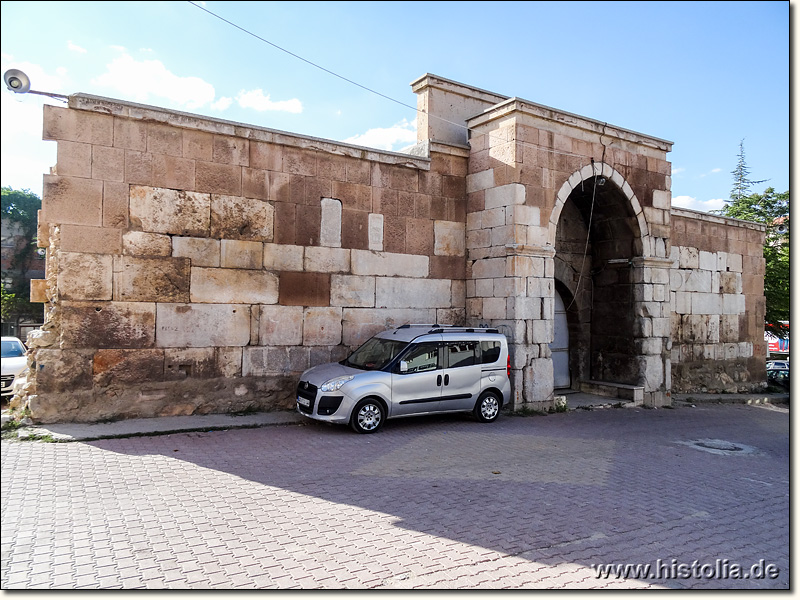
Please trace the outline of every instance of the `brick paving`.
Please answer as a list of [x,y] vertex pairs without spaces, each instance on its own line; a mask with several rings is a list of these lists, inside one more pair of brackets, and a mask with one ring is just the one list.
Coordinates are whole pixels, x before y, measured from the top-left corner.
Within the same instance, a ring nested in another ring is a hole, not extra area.
[[[771,406],[704,405],[694,408],[575,411],[543,417],[503,417],[489,426],[461,416],[392,421],[377,435],[359,436],[345,428],[313,423],[65,443],[2,441],[2,557],[0,579],[3,589],[451,589],[604,588],[789,589],[789,411]],[[756,566],[776,565],[776,578],[711,578],[705,564]],[[662,565],[656,576],[597,577],[593,564]],[[714,454],[678,442],[711,438],[754,447],[751,454]],[[670,568],[694,563],[703,577],[670,575]]]

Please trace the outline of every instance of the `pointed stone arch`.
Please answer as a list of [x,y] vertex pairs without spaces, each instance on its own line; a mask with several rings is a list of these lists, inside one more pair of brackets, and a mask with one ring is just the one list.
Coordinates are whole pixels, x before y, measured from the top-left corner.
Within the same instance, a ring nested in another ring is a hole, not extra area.
[[563,207],[573,190],[584,181],[593,177],[601,175],[614,184],[623,194],[630,206],[638,222],[644,257],[651,256],[653,245],[647,242],[650,237],[648,224],[641,204],[630,186],[621,174],[609,164],[601,162],[585,165],[585,166],[571,175],[564,183],[557,193],[555,205],[551,214],[548,226],[548,245],[554,247],[556,239],[558,223]]

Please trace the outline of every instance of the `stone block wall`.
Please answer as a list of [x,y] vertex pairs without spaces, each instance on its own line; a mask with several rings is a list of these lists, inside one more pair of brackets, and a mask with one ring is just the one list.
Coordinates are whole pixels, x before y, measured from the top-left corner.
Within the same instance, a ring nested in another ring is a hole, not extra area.
[[766,344],[763,340],[765,305],[763,289],[765,265],[763,254],[765,228],[759,225],[682,209],[673,209],[670,285],[672,356],[672,386],[674,392],[742,392],[761,387],[765,377]]
[[286,408],[293,406],[297,375],[312,365],[340,359],[379,330],[407,323],[463,324],[465,311],[465,157],[441,152],[425,158],[379,152],[87,96],[72,96],[69,108],[45,106],[44,138],[58,142],[58,165],[45,179],[40,229],[48,254],[48,275],[42,293],[50,309],[46,336],[34,351],[35,388],[28,405],[37,421],[80,420]]
[[45,422],[291,408],[298,374],[310,366],[339,359],[378,331],[408,323],[492,325],[504,332],[511,343],[513,407],[553,408],[554,374],[550,346],[555,334],[555,294],[571,299],[573,344],[571,380],[578,385],[590,379],[636,388],[636,398],[652,407],[670,403],[670,391],[747,388],[764,382],[763,227],[671,207],[670,142],[428,75],[412,83],[421,111],[417,145],[402,155],[87,95],[70,96],[68,108],[45,106],[43,138],[58,143],[58,165],[45,179],[38,240],[47,250],[46,279],[32,282],[32,299],[45,302],[46,324],[30,342],[32,375],[22,395],[33,419]]

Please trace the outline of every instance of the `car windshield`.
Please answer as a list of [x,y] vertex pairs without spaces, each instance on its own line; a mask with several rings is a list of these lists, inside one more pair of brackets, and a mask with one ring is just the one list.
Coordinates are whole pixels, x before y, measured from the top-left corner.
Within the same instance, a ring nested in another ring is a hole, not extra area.
[[385,339],[376,337],[369,340],[360,347],[341,363],[347,366],[364,370],[381,370],[409,344],[402,341]]
[[20,357],[24,355],[25,351],[22,345],[19,341],[13,340],[2,340],[2,358]]

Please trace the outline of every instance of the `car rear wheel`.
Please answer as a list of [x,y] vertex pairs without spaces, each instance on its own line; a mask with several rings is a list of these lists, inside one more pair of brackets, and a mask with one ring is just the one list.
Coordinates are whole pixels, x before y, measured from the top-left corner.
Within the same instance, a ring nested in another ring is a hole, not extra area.
[[355,432],[364,434],[373,433],[379,430],[385,419],[385,411],[382,404],[379,401],[369,398],[359,401],[353,410],[350,423],[351,427]]
[[499,416],[501,405],[501,401],[498,395],[494,392],[490,391],[485,391],[479,398],[473,411],[476,418],[481,422],[487,423],[495,421]]

